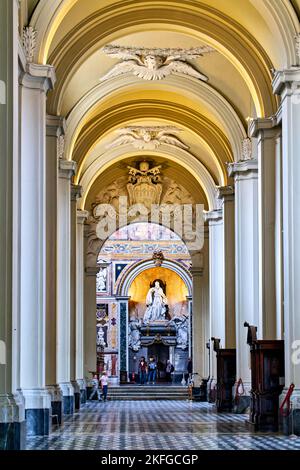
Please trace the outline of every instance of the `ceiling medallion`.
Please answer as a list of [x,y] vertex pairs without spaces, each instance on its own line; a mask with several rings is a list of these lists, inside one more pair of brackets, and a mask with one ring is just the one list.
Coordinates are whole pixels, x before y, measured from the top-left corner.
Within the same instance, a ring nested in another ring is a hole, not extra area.
[[144,80],[161,80],[170,75],[176,73],[187,75],[203,81],[208,81],[208,77],[196,70],[187,60],[197,59],[208,53],[216,51],[209,46],[205,46],[196,48],[184,49],[167,49],[157,48],[151,49],[147,48],[125,47],[112,45],[108,45],[102,49],[105,54],[114,58],[121,59],[121,62],[112,67],[112,69],[99,80],[104,81],[109,79],[126,73],[130,73]]

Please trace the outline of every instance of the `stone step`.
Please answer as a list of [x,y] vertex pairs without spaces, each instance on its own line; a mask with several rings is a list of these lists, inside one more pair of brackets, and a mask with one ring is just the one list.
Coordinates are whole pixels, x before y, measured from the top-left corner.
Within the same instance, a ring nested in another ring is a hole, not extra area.
[[188,399],[188,392],[187,387],[169,386],[128,386],[109,387],[109,396],[111,400],[176,400],[184,400]]

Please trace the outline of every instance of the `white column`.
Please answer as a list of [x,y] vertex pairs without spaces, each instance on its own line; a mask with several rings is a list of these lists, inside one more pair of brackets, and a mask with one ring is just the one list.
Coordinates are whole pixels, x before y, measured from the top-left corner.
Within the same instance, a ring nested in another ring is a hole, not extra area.
[[84,223],[88,216],[88,211],[77,210],[76,258],[76,365],[75,363],[76,371],[76,379],[80,387],[81,399],[81,403],[86,403],[86,385],[84,371]]
[[193,372],[199,374],[200,378],[204,376],[204,354],[203,345],[205,342],[205,320],[202,309],[203,299],[203,257],[202,253],[195,253],[192,257],[192,263],[191,272],[193,281],[192,302],[192,313],[191,317],[192,329],[192,348]]
[[[216,209],[216,210],[205,213],[205,220],[209,222],[209,272],[210,286],[209,290],[210,294],[210,337],[215,337],[220,338],[222,347],[225,347],[225,298],[224,291],[225,287],[224,272],[224,235],[223,216],[222,209]],[[212,387],[215,385],[217,376],[216,369],[216,359],[211,350],[210,359],[211,363],[210,367],[212,383]]]
[[277,126],[277,119],[275,115],[269,118],[251,120],[250,128],[250,135],[256,138],[257,146],[258,170],[258,191],[259,243],[259,324],[261,328],[262,339],[276,339],[276,314],[277,310],[276,299],[276,269],[275,234],[276,210],[276,193],[280,193],[280,187],[276,188],[276,159],[277,139],[281,131]]
[[97,362],[96,339],[96,277],[101,267],[97,266],[85,268],[84,287],[84,372],[86,378],[91,378],[91,373],[96,373]]
[[300,408],[300,355],[299,351],[300,345],[300,287],[300,209],[300,160],[299,156],[300,140],[300,67],[294,67],[287,70],[277,72],[273,81],[273,91],[281,96],[282,132],[282,167],[283,221],[284,297],[284,330],[285,352],[285,386],[289,387],[292,382],[296,385],[293,395],[294,407]]
[[52,413],[58,416],[59,424],[62,420],[62,394],[59,386],[56,381],[57,377],[56,364],[56,334],[57,320],[56,316],[57,312],[57,216],[57,195],[58,173],[58,144],[63,137],[65,132],[65,122],[62,117],[47,115],[46,140],[46,172],[47,176],[46,181],[46,280],[46,290],[46,383],[48,391],[51,395]]
[[13,294],[18,293],[13,290],[12,280],[18,272],[13,277],[13,225],[19,221],[13,196],[18,186],[14,182],[13,174],[19,158],[18,123],[19,116],[18,103],[18,28],[17,20],[18,16],[18,1],[4,0],[1,4],[0,29],[0,146],[0,208],[0,262],[1,266],[0,277],[0,450],[19,450],[25,447],[24,437],[25,419],[24,407],[16,393],[16,388],[19,384],[19,376],[14,380],[14,370],[20,372],[17,365],[19,353],[19,339],[12,333],[16,329],[19,337],[19,324],[14,322],[13,315]]
[[223,228],[223,244],[222,251],[224,275],[223,273],[224,285],[223,293],[224,295],[225,334],[225,340],[223,346],[226,348],[236,348],[235,321],[235,215],[234,190],[232,186],[226,186],[224,187],[219,187],[217,191],[217,197],[221,202],[222,206]]
[[75,173],[76,166],[75,162],[59,159],[58,197],[57,239],[57,381],[62,389],[64,409],[64,414],[72,414],[74,410],[74,391],[70,381],[70,375],[71,347],[70,343],[71,325],[71,311],[70,278],[71,272],[70,268],[71,258],[71,214],[70,210],[71,202],[71,178]]
[[70,317],[70,377],[72,385],[74,389],[75,405],[75,409],[80,409],[80,385],[76,379],[76,331],[77,327],[76,322],[76,265],[77,241],[76,242],[77,234],[77,201],[82,195],[82,187],[79,185],[71,184],[71,240],[70,279],[71,290],[70,294],[70,308],[71,312]]
[[50,396],[45,388],[46,292],[46,154],[45,147],[46,125],[46,92],[53,87],[55,78],[53,66],[39,65],[29,63],[26,67],[26,71],[20,76],[21,118],[21,215],[20,219],[21,235],[21,243],[20,250],[21,258],[20,289],[21,323],[20,327],[21,335],[21,365],[20,369],[21,379],[21,386],[25,399],[27,430],[28,434],[49,434],[49,412],[51,405]]
[[276,136],[276,146],[275,161],[276,169],[275,173],[276,177],[275,186],[276,187],[275,194],[275,255],[276,285],[275,289],[276,297],[276,339],[284,339],[284,285],[283,281],[284,277],[283,260],[283,204],[282,181],[282,132]]
[[258,336],[261,335],[259,324],[259,291],[258,270],[259,266],[258,243],[258,165],[257,160],[251,159],[249,160],[233,163],[228,166],[229,176],[234,176],[235,186],[235,255],[236,277],[235,289],[236,295],[236,329],[237,379],[242,378],[247,393],[249,392],[251,379],[249,348],[246,341],[247,337],[247,329],[243,326],[245,321],[252,325],[258,326]]

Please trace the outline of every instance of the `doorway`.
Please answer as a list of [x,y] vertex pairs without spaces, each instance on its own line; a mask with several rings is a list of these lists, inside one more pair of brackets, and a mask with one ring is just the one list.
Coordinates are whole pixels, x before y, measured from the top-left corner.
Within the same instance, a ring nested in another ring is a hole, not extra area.
[[165,382],[166,380],[166,372],[165,374],[166,363],[169,358],[169,346],[168,346],[161,344],[154,344],[150,346],[148,346],[148,361],[150,356],[154,356],[157,362],[157,382]]

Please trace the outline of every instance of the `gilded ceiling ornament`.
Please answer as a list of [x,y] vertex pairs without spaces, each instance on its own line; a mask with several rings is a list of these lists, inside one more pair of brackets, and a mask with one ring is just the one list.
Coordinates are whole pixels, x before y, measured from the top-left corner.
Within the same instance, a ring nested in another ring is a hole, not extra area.
[[126,127],[118,130],[119,136],[110,143],[106,148],[113,148],[125,144],[132,144],[135,148],[143,150],[155,150],[162,144],[169,144],[187,150],[189,147],[182,142],[175,134],[178,134],[181,130],[175,127],[167,126],[143,127],[145,126],[137,126],[133,127]]
[[162,187],[160,173],[161,165],[150,168],[149,162],[145,161],[139,163],[139,168],[128,166],[129,174],[127,188],[130,205],[139,204],[143,204],[149,211],[152,204],[159,204],[162,192]]
[[104,81],[117,76],[127,73],[132,73],[136,76],[145,80],[160,80],[174,73],[178,73],[187,75],[203,81],[207,81],[208,77],[196,70],[187,60],[196,59],[215,50],[209,46],[205,46],[196,48],[184,49],[164,49],[156,48],[152,49],[146,48],[125,47],[109,45],[102,49],[106,55],[116,58],[121,59],[121,62],[117,64],[106,74],[99,81]]
[[22,41],[25,54],[27,62],[31,63],[33,60],[35,50],[36,46],[36,41],[37,31],[31,26],[27,27],[24,27],[23,32]]

